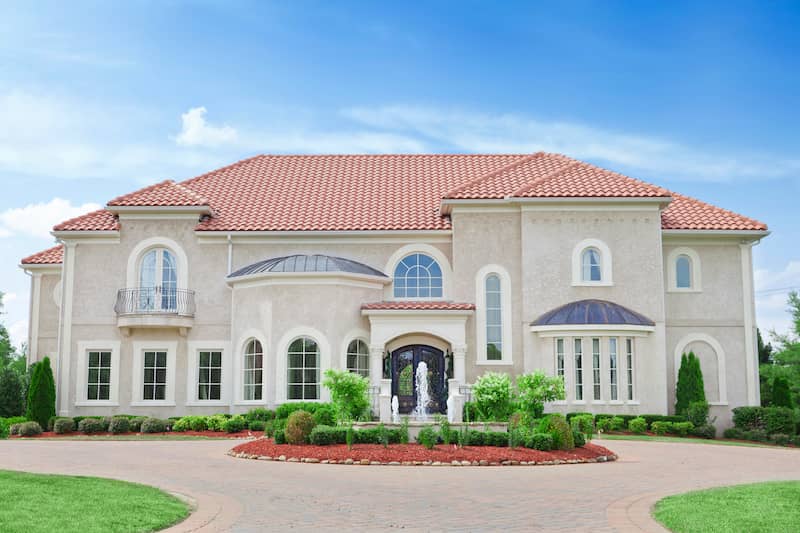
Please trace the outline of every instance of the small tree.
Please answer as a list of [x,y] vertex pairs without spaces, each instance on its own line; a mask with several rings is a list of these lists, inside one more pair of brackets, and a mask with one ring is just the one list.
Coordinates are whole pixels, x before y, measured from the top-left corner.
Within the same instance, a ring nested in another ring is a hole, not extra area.
[[692,402],[705,401],[704,384],[699,360],[692,351],[688,355],[684,353],[681,358],[681,365],[678,374],[678,380],[676,386],[676,401],[675,412],[679,415],[686,415]]
[[543,414],[544,406],[546,402],[565,399],[565,392],[564,381],[562,377],[555,377],[547,376],[543,371],[535,371],[535,372],[519,376],[516,381],[518,396],[518,401],[520,409],[535,418],[541,418]]
[[793,408],[790,388],[788,380],[784,377],[778,376],[773,379],[771,390],[772,394],[771,401],[771,405],[775,407],[786,407]]
[[486,421],[506,421],[510,413],[512,404],[512,394],[511,383],[509,375],[504,373],[486,372],[476,380],[472,388],[474,403],[478,411],[481,418]]
[[0,417],[4,418],[22,415],[24,411],[23,392],[23,384],[21,379],[17,372],[8,367],[0,371]]
[[30,420],[38,422],[41,426],[46,428],[50,418],[55,415],[55,385],[49,357],[45,357],[42,361],[34,370],[28,392],[27,403],[26,417]]
[[356,420],[366,413],[370,405],[368,393],[369,389],[369,383],[368,379],[358,374],[344,370],[330,369],[325,372],[323,385],[331,391],[332,403],[336,412],[337,421],[341,424]]

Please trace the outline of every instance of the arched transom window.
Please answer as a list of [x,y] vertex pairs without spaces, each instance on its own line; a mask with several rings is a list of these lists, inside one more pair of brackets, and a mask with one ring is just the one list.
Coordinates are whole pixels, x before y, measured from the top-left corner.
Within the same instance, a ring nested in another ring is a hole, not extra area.
[[149,310],[175,310],[177,306],[177,265],[174,255],[168,250],[164,248],[157,248],[148,251],[142,257],[139,267],[139,293],[138,297],[140,309]]
[[602,273],[601,254],[596,248],[591,247],[585,249],[582,253],[581,263],[582,267],[582,281],[587,282],[597,282],[602,281]]
[[347,349],[347,367],[350,372],[356,373],[364,377],[369,377],[369,350],[367,345],[363,340],[357,339],[350,342]]
[[287,400],[317,400],[320,396],[320,354],[319,347],[316,341],[308,337],[300,337],[292,342],[288,347],[287,384]]
[[247,342],[244,353],[243,376],[243,399],[251,401],[258,400],[262,400],[263,368],[263,350],[261,342],[256,339],[252,339]]
[[486,308],[486,356],[487,360],[502,360],[503,350],[503,333],[502,300],[503,296],[501,286],[500,278],[494,274],[487,276],[485,282]]
[[394,273],[394,298],[441,298],[443,294],[443,280],[441,267],[434,259],[425,254],[417,253],[407,256],[398,263]]
[[688,255],[682,254],[677,257],[675,264],[675,273],[676,287],[682,289],[687,289],[692,288],[692,268],[691,259]]

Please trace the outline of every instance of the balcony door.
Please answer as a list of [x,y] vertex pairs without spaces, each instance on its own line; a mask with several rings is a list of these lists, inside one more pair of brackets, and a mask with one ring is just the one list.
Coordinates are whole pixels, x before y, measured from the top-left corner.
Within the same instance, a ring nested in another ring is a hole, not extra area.
[[175,256],[168,250],[163,248],[158,248],[149,251],[142,258],[140,266],[139,285],[139,294],[138,298],[140,311],[152,311],[175,312],[177,308],[177,273]]

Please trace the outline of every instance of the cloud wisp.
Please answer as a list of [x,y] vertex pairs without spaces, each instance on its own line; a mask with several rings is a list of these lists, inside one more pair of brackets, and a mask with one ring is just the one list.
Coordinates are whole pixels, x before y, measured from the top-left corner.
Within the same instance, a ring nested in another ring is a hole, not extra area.
[[33,237],[45,239],[50,238],[50,232],[53,226],[65,220],[99,209],[101,205],[93,203],[87,203],[80,205],[73,205],[67,200],[60,198],[54,198],[48,202],[31,204],[18,208],[11,208],[0,213],[0,237],[22,236],[27,237]]

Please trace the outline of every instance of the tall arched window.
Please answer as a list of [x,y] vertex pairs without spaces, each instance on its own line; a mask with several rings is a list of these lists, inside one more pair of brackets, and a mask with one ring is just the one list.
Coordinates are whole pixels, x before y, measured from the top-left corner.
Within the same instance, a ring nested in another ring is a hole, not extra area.
[[174,311],[177,307],[177,268],[175,258],[171,252],[164,248],[156,248],[145,253],[141,260],[139,268],[139,307],[143,310],[153,310]]
[[369,350],[367,345],[363,340],[355,339],[349,343],[347,350],[347,367],[350,372],[356,373],[364,377],[369,377]]
[[443,294],[443,281],[441,268],[435,260],[426,254],[417,253],[407,256],[397,264],[394,274],[394,298],[441,298]]
[[494,274],[487,276],[485,281],[486,313],[486,332],[487,360],[502,360],[503,349],[502,308],[502,292],[500,278]]
[[675,264],[675,273],[676,287],[678,288],[687,289],[692,288],[692,269],[691,260],[688,255],[684,255],[682,254],[677,257]]
[[247,344],[244,351],[243,378],[243,399],[251,401],[258,400],[262,400],[263,368],[263,350],[261,342],[256,339],[251,339]]
[[602,269],[600,252],[594,248],[587,248],[582,253],[581,266],[582,264],[582,281],[587,282],[602,281]]
[[287,356],[287,400],[317,400],[320,396],[320,351],[316,341],[308,337],[299,337],[289,345]]

